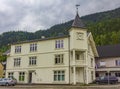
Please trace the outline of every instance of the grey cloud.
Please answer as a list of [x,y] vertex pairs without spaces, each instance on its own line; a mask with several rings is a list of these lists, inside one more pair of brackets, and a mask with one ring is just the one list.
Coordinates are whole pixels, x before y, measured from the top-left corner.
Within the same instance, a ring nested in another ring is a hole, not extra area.
[[40,29],[44,29],[48,28],[53,25],[56,24],[68,21],[74,18],[76,10],[75,9],[75,4],[79,4],[81,5],[79,10],[80,16],[87,15],[92,13],[99,12],[112,9],[119,7],[120,7],[120,0],[114,0],[114,3],[113,0],[0,0],[0,7],[1,5],[0,12],[0,33],[7,31],[14,30],[20,30],[35,31]]

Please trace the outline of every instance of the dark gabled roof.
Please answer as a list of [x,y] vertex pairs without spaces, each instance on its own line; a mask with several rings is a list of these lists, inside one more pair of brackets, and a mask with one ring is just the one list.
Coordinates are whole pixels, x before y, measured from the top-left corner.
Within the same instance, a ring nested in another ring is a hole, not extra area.
[[8,50],[7,51],[2,54],[4,55],[8,55],[10,53],[10,49]]
[[120,57],[120,44],[116,44],[118,45],[113,45],[99,46],[98,45],[97,50],[100,58],[109,57]]
[[86,28],[84,23],[83,22],[80,18],[78,13],[77,13],[75,18],[72,24],[72,27],[85,28]]

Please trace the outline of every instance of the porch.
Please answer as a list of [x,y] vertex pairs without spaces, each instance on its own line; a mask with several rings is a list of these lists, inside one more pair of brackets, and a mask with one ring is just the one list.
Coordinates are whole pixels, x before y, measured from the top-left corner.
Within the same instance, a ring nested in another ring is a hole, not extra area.
[[85,84],[86,79],[85,75],[86,77],[85,71],[83,67],[71,67],[71,73],[72,71],[71,76],[71,80],[72,82],[70,83],[74,84],[78,84],[82,83]]

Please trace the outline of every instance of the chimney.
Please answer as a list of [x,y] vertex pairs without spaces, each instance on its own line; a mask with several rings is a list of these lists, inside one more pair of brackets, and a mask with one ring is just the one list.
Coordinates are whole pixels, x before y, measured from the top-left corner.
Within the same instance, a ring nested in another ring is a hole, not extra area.
[[46,38],[44,37],[46,36],[41,36],[42,39]]
[[62,33],[58,33],[58,37],[59,35],[60,37],[65,35]]

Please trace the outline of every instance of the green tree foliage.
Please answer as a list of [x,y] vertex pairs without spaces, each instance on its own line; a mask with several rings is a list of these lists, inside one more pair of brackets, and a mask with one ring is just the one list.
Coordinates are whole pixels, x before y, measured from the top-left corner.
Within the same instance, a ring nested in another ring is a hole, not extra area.
[[2,62],[6,61],[6,58],[8,58],[4,55],[0,55],[0,62]]
[[120,18],[114,18],[116,19],[104,20],[103,21],[92,24],[88,24],[88,28],[90,32],[91,31],[95,40],[96,44],[99,45],[115,44],[116,44],[120,43]]
[[34,33],[32,33],[20,31],[14,32],[16,31],[9,31],[11,32],[6,32],[1,35],[0,36],[0,47],[5,46],[3,45],[8,45],[12,43],[26,40],[30,40],[35,39]]

